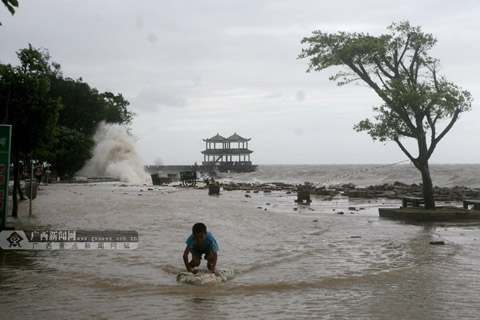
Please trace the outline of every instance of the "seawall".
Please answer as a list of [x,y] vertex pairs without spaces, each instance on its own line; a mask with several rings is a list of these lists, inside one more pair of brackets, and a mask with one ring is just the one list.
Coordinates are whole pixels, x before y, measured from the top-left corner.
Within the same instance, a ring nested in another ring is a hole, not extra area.
[[198,171],[209,172],[209,170],[213,169],[210,167],[208,168],[204,166],[184,165],[152,165],[148,166],[145,166],[145,171],[149,173],[149,174],[162,173],[166,175],[167,174],[176,174],[183,171]]
[[184,171],[197,171],[204,172],[209,174],[214,175],[219,172],[251,172],[256,171],[258,165],[245,164],[237,163],[234,162],[230,163],[224,163],[217,165],[204,165],[206,164],[198,165],[155,165],[145,166],[145,171],[151,174],[157,173],[168,174],[178,173]]

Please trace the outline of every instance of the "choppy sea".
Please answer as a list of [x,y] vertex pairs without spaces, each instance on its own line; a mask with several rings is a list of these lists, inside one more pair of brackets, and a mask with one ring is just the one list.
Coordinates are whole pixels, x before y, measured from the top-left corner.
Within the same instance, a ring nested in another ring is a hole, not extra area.
[[[300,184],[307,182],[318,184],[333,184],[352,183],[358,186],[365,186],[388,183],[392,183],[397,181],[408,184],[421,183],[421,177],[420,173],[413,164],[403,164],[385,164],[319,165],[259,165],[257,172],[245,173],[226,173],[221,175],[221,178],[227,181],[242,182],[256,182],[260,183],[271,182],[280,182]],[[434,186],[445,187],[463,186],[473,188],[480,188],[480,164],[431,164],[430,170]]]

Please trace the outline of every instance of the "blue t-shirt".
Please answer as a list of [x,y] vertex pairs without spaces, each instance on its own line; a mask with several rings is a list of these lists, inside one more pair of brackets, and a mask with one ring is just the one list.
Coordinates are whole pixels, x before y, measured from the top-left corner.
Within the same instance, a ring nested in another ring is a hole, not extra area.
[[216,240],[210,232],[207,232],[207,235],[204,241],[200,244],[197,243],[193,234],[192,233],[186,241],[186,243],[190,248],[192,250],[193,250],[201,252],[207,252],[216,253],[219,249]]

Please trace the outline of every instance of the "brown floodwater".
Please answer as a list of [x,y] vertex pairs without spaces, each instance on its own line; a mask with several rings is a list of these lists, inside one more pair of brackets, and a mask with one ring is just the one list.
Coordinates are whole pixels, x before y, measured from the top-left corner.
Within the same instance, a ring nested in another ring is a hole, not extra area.
[[[116,251],[108,250],[0,251],[0,307],[4,316],[13,319],[189,319],[193,317],[203,319],[477,319],[480,312],[480,222],[459,223],[411,224],[379,218],[377,207],[399,207],[400,201],[383,199],[365,200],[339,197],[329,201],[314,197],[311,206],[298,206],[294,203],[295,195],[280,191],[269,193],[250,193],[247,198],[245,191],[222,191],[220,196],[208,196],[208,190],[164,188],[149,186],[127,186],[120,183],[78,184],[57,184],[43,187],[34,203],[33,216],[28,218],[28,202],[21,202],[22,212],[15,223],[19,229],[42,229],[137,230],[139,234],[139,249]],[[220,246],[218,268],[234,268],[236,275],[234,279],[217,285],[192,286],[178,283],[175,275],[184,270],[182,258],[185,242],[195,222],[204,222]],[[445,240],[444,246],[429,245],[430,241]]]

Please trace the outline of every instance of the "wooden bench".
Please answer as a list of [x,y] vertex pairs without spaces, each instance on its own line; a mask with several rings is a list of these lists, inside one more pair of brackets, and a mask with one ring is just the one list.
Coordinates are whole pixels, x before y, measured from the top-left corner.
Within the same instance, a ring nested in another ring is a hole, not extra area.
[[463,207],[464,209],[468,209],[469,207],[469,205],[473,205],[473,209],[476,210],[480,211],[480,200],[463,200]]
[[425,203],[424,198],[418,197],[409,196],[402,198],[402,207],[408,207],[408,206],[410,203],[412,207],[418,207],[423,204]]

